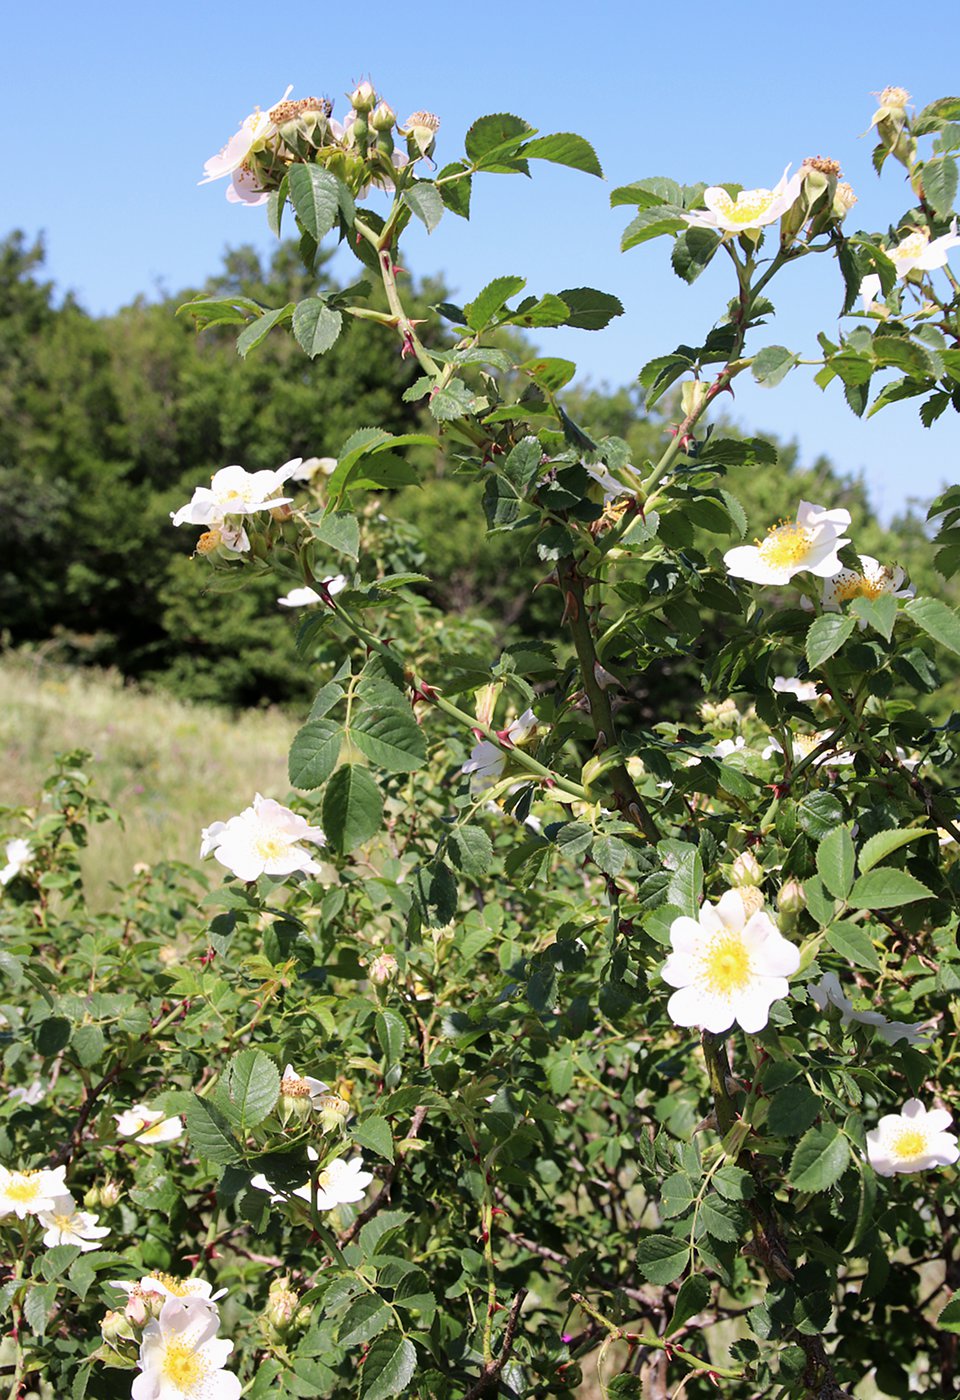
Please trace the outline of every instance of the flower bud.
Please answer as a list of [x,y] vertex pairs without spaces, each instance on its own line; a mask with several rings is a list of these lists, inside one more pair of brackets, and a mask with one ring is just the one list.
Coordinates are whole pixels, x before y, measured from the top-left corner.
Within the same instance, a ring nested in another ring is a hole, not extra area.
[[398,966],[396,958],[388,953],[382,953],[371,962],[368,969],[370,979],[376,983],[382,985],[387,982],[395,976]]
[[350,105],[359,113],[366,113],[372,111],[377,102],[375,90],[369,81],[363,80],[349,96]]
[[760,886],[763,882],[764,876],[763,868],[751,851],[744,851],[738,855],[732,864],[730,876],[730,883],[732,887],[743,890],[748,887]]
[[351,1111],[349,1102],[337,1094],[323,1095],[319,1100],[317,1106],[320,1118],[321,1132],[342,1131]]
[[269,1341],[280,1343],[294,1330],[300,1326],[299,1319],[304,1310],[309,1320],[310,1309],[301,1309],[299,1296],[291,1289],[289,1277],[283,1276],[270,1281],[267,1303],[259,1319],[260,1328]]
[[119,1343],[138,1340],[138,1334],[125,1312],[108,1310],[101,1321],[101,1335],[106,1343],[115,1346]]
[[99,1187],[93,1186],[86,1191],[84,1195],[83,1202],[86,1209],[91,1210],[98,1208],[101,1204],[101,1195]]
[[370,128],[379,133],[391,131],[396,124],[396,115],[386,102],[381,100],[373,110],[369,119]]
[[777,896],[777,905],[780,912],[793,920],[804,908],[806,902],[802,886],[798,881],[791,879],[784,883]]
[[117,1205],[123,1194],[121,1186],[118,1182],[108,1179],[100,1188],[99,1193],[100,1205],[106,1208],[112,1208]]
[[714,725],[722,729],[735,729],[739,727],[741,716],[734,701],[729,697],[719,702],[704,701],[700,707],[700,714],[705,724]]

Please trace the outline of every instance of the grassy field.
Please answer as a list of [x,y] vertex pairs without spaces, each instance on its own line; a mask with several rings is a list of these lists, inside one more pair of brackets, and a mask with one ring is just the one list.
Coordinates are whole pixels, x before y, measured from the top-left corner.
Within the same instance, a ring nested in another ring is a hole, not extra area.
[[[0,660],[0,806],[36,806],[54,752],[83,747],[91,752],[95,792],[121,810],[125,826],[113,822],[94,827],[84,866],[88,893],[96,909],[109,906],[111,881],[126,882],[134,862],[174,858],[196,861],[201,827],[236,813],[249,804],[255,791],[282,798],[289,791],[285,756],[297,724],[291,719],[273,710],[239,714],[178,702],[166,694],[138,692],[113,674],[76,671],[13,657]],[[0,824],[0,839],[17,832]]]

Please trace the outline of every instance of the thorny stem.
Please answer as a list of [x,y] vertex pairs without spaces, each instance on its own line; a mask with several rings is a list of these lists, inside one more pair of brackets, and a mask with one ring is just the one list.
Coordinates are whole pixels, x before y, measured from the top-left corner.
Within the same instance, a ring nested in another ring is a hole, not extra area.
[[514,1297],[502,1339],[499,1354],[484,1364],[480,1377],[466,1393],[462,1400],[474,1400],[491,1390],[496,1390],[500,1375],[511,1353],[515,1338],[521,1310],[528,1293],[527,1289],[521,1288]]
[[606,1329],[611,1340],[621,1340],[634,1343],[642,1347],[654,1348],[666,1352],[668,1356],[676,1356],[692,1369],[716,1377],[736,1379],[743,1378],[745,1373],[739,1369],[715,1365],[692,1353],[680,1344],[670,1342],[655,1335],[631,1332],[621,1327],[603,1314],[580,1293],[572,1292],[570,1296],[580,1309]]

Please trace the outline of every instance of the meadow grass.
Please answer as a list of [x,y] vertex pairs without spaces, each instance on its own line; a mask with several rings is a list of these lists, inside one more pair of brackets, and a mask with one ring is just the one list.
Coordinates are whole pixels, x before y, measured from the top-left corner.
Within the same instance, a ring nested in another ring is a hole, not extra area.
[[[282,799],[289,790],[285,758],[297,723],[276,710],[238,713],[182,702],[162,693],[137,690],[114,673],[77,671],[12,653],[0,661],[0,806],[36,807],[54,752],[82,748],[90,751],[94,792],[120,810],[124,824],[110,822],[93,826],[84,860],[85,883],[92,906],[99,911],[111,905],[111,882],[127,883],[135,862],[177,858],[196,864],[201,828],[243,810],[257,791]],[[0,839],[20,833],[9,821],[0,827]]]

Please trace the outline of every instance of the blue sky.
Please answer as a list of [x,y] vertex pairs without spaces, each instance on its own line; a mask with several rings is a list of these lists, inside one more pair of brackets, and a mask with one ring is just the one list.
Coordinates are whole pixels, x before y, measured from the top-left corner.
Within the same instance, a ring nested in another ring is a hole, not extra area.
[[[0,228],[46,233],[49,275],[94,313],[112,310],[137,296],[197,284],[218,268],[225,248],[244,242],[270,249],[263,211],[227,205],[220,185],[196,188],[204,160],[219,149],[252,107],[272,105],[292,83],[295,95],[328,95],[342,114],[347,89],[367,75],[402,117],[422,106],[440,115],[439,159],[454,159],[470,122],[486,112],[513,111],[543,131],[575,130],[594,142],[608,181],[539,163],[533,180],[487,177],[476,182],[470,224],[448,215],[432,235],[412,229],[404,261],[417,275],[441,274],[455,299],[468,299],[493,276],[516,272],[537,292],[590,284],[620,296],[628,313],[605,332],[544,332],[541,349],[577,360],[584,378],[613,385],[632,382],[643,362],[683,341],[695,343],[722,311],[732,290],[720,260],[690,289],[671,272],[666,239],[620,254],[618,241],[631,211],[609,208],[610,188],[649,175],[772,186],[787,163],[820,153],[838,158],[861,199],[849,220],[855,227],[882,229],[910,203],[897,167],[878,182],[870,167],[872,94],[891,82],[906,86],[920,106],[956,87],[956,50],[947,38],[904,41],[902,4],[875,0],[864,20],[849,5],[819,2],[789,8],[745,3],[662,5],[529,0],[525,6],[265,6],[165,0],[163,5],[53,0],[6,11],[0,77],[20,144],[7,147],[6,194]],[[823,395],[802,368],[773,391],[741,381],[733,411],[743,426],[798,438],[806,459],[825,452],[845,471],[863,472],[876,507],[888,518],[910,497],[927,497],[960,474],[960,427],[954,414],[925,431],[910,404],[895,405],[866,423],[853,418],[835,385]],[[839,275],[826,259],[810,259],[771,288],[780,315],[763,340],[813,355],[817,329],[837,330]]]

